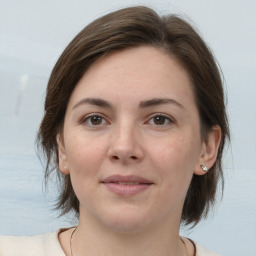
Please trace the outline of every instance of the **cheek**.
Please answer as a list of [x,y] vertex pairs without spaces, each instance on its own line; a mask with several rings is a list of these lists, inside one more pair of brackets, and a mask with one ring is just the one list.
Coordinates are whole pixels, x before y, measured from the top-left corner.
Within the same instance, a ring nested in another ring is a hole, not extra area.
[[195,144],[196,139],[194,140],[190,140],[184,137],[180,136],[181,137],[171,138],[167,138],[161,143],[155,144],[156,146],[155,145],[153,149],[154,151],[154,155],[158,155],[161,159],[162,161],[167,162],[169,161],[173,163],[189,163],[198,156],[198,145]]
[[76,195],[81,203],[90,200],[91,195],[95,193],[96,185],[98,181],[102,163],[106,155],[105,146],[97,140],[84,139],[80,136],[74,136],[67,141],[67,156],[68,164],[70,171],[71,181]]
[[155,146],[153,149],[151,158],[154,159],[153,164],[155,169],[159,170],[159,174],[163,180],[164,179],[167,178],[167,182],[173,183],[173,182],[182,184],[184,179],[186,184],[190,182],[196,164],[198,159],[199,154],[199,150],[198,143],[195,143],[196,139],[194,140],[189,140],[183,136],[177,137],[167,140],[162,143],[158,143],[158,146]]
[[89,175],[95,175],[97,172],[98,166],[101,164],[102,160],[106,155],[106,148],[105,144],[102,140],[98,139],[83,138],[83,136],[71,136],[67,141],[66,147],[67,151],[67,157],[68,163],[71,173],[78,175],[88,176]]

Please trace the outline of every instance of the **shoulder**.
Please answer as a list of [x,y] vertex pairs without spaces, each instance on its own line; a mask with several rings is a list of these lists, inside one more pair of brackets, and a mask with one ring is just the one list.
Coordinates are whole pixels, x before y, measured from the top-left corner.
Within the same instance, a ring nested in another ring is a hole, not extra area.
[[207,250],[197,243],[195,243],[196,249],[196,256],[221,256],[221,255],[216,253],[212,251]]
[[0,236],[0,256],[35,256],[33,255],[40,256],[54,256],[56,255],[61,256],[65,256],[63,251],[58,240],[58,232],[51,233],[47,233],[43,235],[34,236],[28,237],[30,236]]

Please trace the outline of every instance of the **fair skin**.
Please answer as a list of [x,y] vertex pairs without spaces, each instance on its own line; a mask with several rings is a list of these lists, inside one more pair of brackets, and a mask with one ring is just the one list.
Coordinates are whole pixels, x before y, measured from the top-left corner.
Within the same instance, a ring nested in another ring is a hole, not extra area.
[[[73,256],[87,255],[110,256],[124,255],[131,256],[140,255],[179,256],[186,255],[186,250],[179,236],[180,220],[186,193],[193,175],[204,175],[199,164],[204,164],[209,168],[214,164],[220,139],[220,129],[216,126],[209,135],[206,143],[201,140],[199,116],[194,97],[191,82],[187,73],[174,58],[159,49],[144,46],[118,52],[105,56],[97,62],[85,73],[76,86],[69,101],[65,117],[63,132],[57,136],[59,155],[59,168],[66,175],[70,174],[74,190],[80,202],[80,211],[78,227],[73,238]],[[69,241],[72,230],[67,230],[59,235],[60,242],[66,255],[70,255]],[[186,244],[189,255],[193,255],[193,247],[187,239]]]

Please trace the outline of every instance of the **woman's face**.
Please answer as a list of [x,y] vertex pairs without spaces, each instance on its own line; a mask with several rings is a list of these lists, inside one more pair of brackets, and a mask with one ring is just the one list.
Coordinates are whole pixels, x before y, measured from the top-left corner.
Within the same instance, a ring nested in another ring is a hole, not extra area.
[[154,225],[179,224],[184,201],[194,170],[199,168],[204,146],[200,138],[200,124],[199,115],[195,102],[191,82],[185,70],[171,57],[161,50],[145,46],[117,52],[104,57],[92,66],[83,76],[72,93],[66,112],[62,139],[58,140],[59,150],[60,168],[65,174],[70,173],[73,187],[80,203],[80,218],[85,217],[101,225],[124,232],[138,230],[145,227],[153,227]]

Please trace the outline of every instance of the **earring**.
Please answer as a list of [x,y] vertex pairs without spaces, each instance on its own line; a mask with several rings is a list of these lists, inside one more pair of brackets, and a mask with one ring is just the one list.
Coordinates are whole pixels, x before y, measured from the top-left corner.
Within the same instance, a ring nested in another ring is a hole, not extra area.
[[204,172],[208,172],[208,169],[205,165],[201,164],[200,166],[201,168]]

